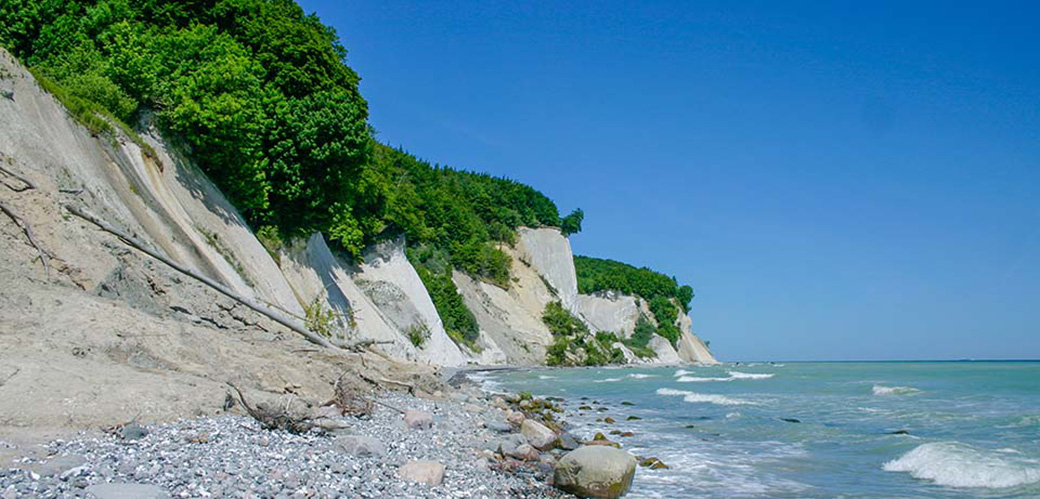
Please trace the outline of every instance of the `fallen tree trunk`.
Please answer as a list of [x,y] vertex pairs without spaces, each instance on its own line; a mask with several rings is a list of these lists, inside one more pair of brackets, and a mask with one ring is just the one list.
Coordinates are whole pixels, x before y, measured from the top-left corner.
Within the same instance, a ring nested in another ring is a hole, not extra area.
[[180,264],[153,250],[143,243],[115,227],[71,205],[64,206],[72,214],[93,224],[105,231],[118,237],[127,244],[158,260],[177,271],[202,283],[255,311],[294,331],[313,343],[324,347],[335,348],[327,339],[313,332],[297,321],[266,306],[253,299],[235,292],[214,280]]

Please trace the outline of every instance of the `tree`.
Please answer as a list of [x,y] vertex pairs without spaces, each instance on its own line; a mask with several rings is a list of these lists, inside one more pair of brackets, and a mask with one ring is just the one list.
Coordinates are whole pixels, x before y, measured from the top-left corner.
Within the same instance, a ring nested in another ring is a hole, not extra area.
[[584,216],[584,212],[580,208],[575,210],[562,219],[560,226],[563,235],[568,236],[580,232],[582,228],[582,224]]

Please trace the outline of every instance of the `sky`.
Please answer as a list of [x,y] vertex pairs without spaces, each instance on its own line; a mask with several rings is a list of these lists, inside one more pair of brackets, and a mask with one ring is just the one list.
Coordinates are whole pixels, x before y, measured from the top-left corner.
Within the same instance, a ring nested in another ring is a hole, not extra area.
[[565,214],[578,206],[585,211],[584,231],[571,237],[574,253],[613,259],[661,271],[696,289],[691,314],[695,330],[722,360],[1040,359],[1040,28],[1040,4],[993,1],[962,4],[957,2],[431,1],[363,1],[301,0],[300,5],[337,29],[361,83],[379,139],[434,162],[516,179],[548,194]]

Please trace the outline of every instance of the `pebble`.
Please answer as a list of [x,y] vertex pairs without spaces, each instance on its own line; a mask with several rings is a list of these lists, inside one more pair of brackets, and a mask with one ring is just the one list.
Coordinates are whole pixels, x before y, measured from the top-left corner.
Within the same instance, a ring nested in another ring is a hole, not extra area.
[[[400,413],[379,405],[369,419],[343,418],[355,437],[383,444],[386,456],[372,455],[348,456],[333,443],[344,436],[312,433],[298,435],[261,429],[250,417],[232,416],[197,418],[145,427],[137,440],[93,433],[50,443],[47,450],[54,456],[80,456],[85,461],[79,466],[71,466],[50,477],[25,469],[0,469],[0,499],[19,499],[23,497],[84,497],[87,490],[107,483],[150,486],[170,497],[332,497],[487,498],[510,497],[531,498],[560,497],[562,493],[544,481],[531,479],[530,475],[503,473],[488,460],[480,461],[479,448],[495,438],[510,437],[480,426],[488,416],[466,410],[463,403],[425,400],[392,393],[380,397],[386,405],[424,412],[438,423],[421,431],[402,425]],[[445,466],[442,483],[434,486],[400,479],[399,467],[411,461],[434,461]],[[527,443],[520,437],[511,442],[516,446]],[[39,466],[42,462],[27,462],[25,467]],[[208,435],[205,442],[195,436]],[[69,473],[63,481],[61,473]]]

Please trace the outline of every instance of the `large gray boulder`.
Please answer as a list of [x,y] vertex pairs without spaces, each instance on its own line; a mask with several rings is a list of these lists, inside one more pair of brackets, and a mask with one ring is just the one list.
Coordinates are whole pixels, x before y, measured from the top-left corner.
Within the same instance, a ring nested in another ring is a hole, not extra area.
[[521,425],[521,432],[532,446],[540,450],[546,450],[550,449],[554,446],[557,436],[553,431],[542,424],[531,419],[525,419]]
[[563,456],[557,464],[554,476],[554,483],[559,488],[580,497],[597,498],[617,498],[627,493],[631,486],[637,465],[635,458],[628,453],[611,447],[601,446],[583,446]]

